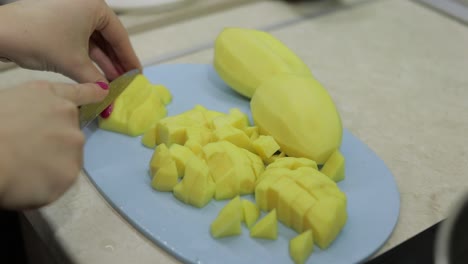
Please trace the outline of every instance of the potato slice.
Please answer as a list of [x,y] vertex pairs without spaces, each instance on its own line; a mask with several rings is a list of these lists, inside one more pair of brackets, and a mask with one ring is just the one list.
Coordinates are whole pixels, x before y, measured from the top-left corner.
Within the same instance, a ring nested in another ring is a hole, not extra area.
[[295,264],[304,264],[312,253],[314,245],[313,234],[312,230],[307,230],[298,235],[292,239],[290,240],[289,247],[290,255],[293,260]]

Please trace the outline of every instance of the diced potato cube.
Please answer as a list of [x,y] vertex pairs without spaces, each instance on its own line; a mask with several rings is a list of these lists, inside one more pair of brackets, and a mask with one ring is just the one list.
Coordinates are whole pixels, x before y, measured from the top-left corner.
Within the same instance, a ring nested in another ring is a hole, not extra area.
[[159,144],[155,149],[153,153],[152,157],[150,161],[150,171],[151,175],[155,175],[158,169],[162,167],[165,163],[169,162],[172,159],[169,150],[165,144]]
[[191,126],[186,128],[186,140],[190,140],[199,142],[201,146],[203,146],[212,141],[212,137],[213,137],[211,130],[206,127],[202,126]]
[[258,179],[265,169],[264,163],[263,163],[261,158],[257,155],[245,149],[240,149],[243,151],[244,155],[246,155],[250,162],[250,165],[252,168],[256,179]]
[[161,144],[163,143],[169,146],[175,143],[176,144],[184,145],[186,140],[186,126],[180,125],[179,124],[162,122],[160,121],[157,126],[158,131],[157,132],[156,144]]
[[215,192],[215,184],[212,179],[208,171],[206,173],[198,175],[195,180],[194,183],[189,192],[189,204],[194,206],[200,208],[204,207],[213,197]]
[[278,196],[278,202],[277,209],[278,219],[285,225],[289,227],[293,226],[292,225],[292,215],[291,206],[293,201],[297,196],[301,194],[301,191],[305,192],[302,188],[295,183],[294,184],[286,185],[284,186]]
[[260,135],[259,137],[252,142],[252,145],[258,155],[263,159],[267,159],[271,157],[274,153],[280,149],[280,147],[273,137],[271,136]]
[[234,165],[233,161],[231,160],[231,156],[226,152],[216,152],[213,154],[209,156],[211,157],[207,159],[207,163],[209,167],[212,174],[213,180],[216,182],[230,172],[231,172],[231,175],[234,175],[233,169]]
[[167,159],[167,162],[163,163],[153,176],[151,186],[156,190],[164,192],[172,191],[175,185],[178,184],[178,178],[176,165],[174,161],[170,159]]
[[214,238],[218,238],[238,235],[242,233],[241,224],[243,217],[243,209],[240,197],[236,195],[236,197],[230,200],[220,211],[215,219],[210,226],[210,233]]
[[248,137],[243,131],[237,128],[233,127],[229,125],[225,125],[218,128],[214,131],[214,137],[216,141],[220,141],[223,140],[230,142],[235,145],[241,148],[243,148],[248,150],[252,150],[250,139]]
[[255,133],[258,138],[258,132],[259,130],[257,126],[248,126],[243,129],[243,130],[248,137],[252,140],[253,140],[252,137],[253,135],[254,137]]
[[260,210],[264,211],[268,211],[268,190],[272,187],[270,186],[285,175],[277,174],[266,178],[259,183],[256,187],[255,190],[255,196],[256,202],[260,209]]
[[271,211],[265,216],[252,226],[250,230],[250,236],[252,237],[266,239],[274,240],[277,239],[278,228],[277,217],[276,209],[274,209]]
[[284,152],[280,152],[280,153],[272,155],[271,157],[264,159],[264,164],[269,165],[279,159],[285,157],[285,153]]
[[214,198],[217,200],[231,199],[232,198],[239,195],[239,184],[238,180],[235,176],[234,171],[234,169],[230,169],[223,177],[219,178],[218,179],[215,183],[215,191]]
[[188,204],[189,198],[189,191],[190,189],[186,187],[183,181],[179,181],[179,183],[177,183],[173,189],[173,195],[180,201],[186,204]]
[[267,168],[274,168],[279,167],[288,168],[293,170],[298,168],[305,167],[314,168],[312,169],[318,170],[318,167],[316,162],[310,159],[301,157],[282,157],[277,159],[272,163],[267,166]]
[[231,108],[228,115],[231,121],[230,124],[234,127],[241,129],[243,129],[249,125],[249,123],[248,116],[237,108]]
[[197,141],[189,140],[187,140],[184,145],[184,146],[188,148],[197,156],[201,156],[202,154],[202,148],[203,148],[201,144]]
[[146,147],[151,148],[155,148],[156,144],[156,135],[157,131],[156,126],[154,126],[146,131],[143,136],[142,139],[142,144]]
[[195,155],[188,147],[177,144],[173,144],[169,147],[169,151],[173,160],[175,161],[179,177],[183,177],[185,172],[185,166],[187,162],[190,158],[194,157]]
[[300,176],[296,178],[297,183],[307,190],[321,188],[326,186],[337,187],[336,183],[319,171],[311,168],[303,167],[302,168],[298,168],[296,171],[300,174]]
[[295,264],[304,264],[312,253],[313,251],[314,245],[313,234],[312,230],[307,230],[290,240],[289,247],[290,255],[293,260]]
[[335,150],[332,154],[328,159],[323,166],[321,170],[321,172],[331,178],[333,181],[338,182],[344,179],[345,177],[345,159],[344,157],[339,150]]
[[346,223],[347,218],[346,203],[342,200],[332,196],[328,196],[324,199],[321,199],[312,207],[307,212],[304,224],[304,229],[312,229],[315,242],[322,249],[328,248],[333,241],[334,241]]
[[249,229],[253,226],[258,219],[260,215],[260,212],[258,207],[252,202],[248,200],[244,199],[242,199],[242,203],[244,215],[244,221]]
[[284,189],[288,188],[288,185],[293,185],[297,184],[294,181],[287,177],[282,177],[277,181],[271,185],[271,186],[267,191],[267,209],[268,211],[278,207],[278,199],[280,194]]
[[291,223],[292,227],[295,231],[299,233],[304,231],[304,228],[303,228],[306,215],[307,211],[317,202],[317,199],[304,190],[302,190],[298,196],[291,203]]

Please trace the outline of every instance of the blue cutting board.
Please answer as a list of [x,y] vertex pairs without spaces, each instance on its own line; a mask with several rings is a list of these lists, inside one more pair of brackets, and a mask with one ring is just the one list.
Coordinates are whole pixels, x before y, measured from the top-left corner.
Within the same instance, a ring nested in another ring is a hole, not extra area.
[[[159,246],[180,260],[187,263],[271,263],[292,263],[288,249],[289,240],[297,234],[292,230],[279,223],[279,238],[274,241],[250,238],[248,230],[244,225],[242,235],[228,238],[214,239],[210,236],[209,229],[210,224],[227,201],[211,201],[206,207],[199,209],[181,203],[170,193],[162,193],[152,189],[147,171],[152,151],[141,144],[140,137],[131,137],[98,129],[95,122],[84,131],[87,137],[84,153],[84,168],[96,187],[113,207],[138,230]],[[307,262],[316,264],[353,263],[360,262],[375,253],[386,241],[395,227],[398,218],[400,202],[397,186],[391,173],[382,160],[362,142],[345,129],[341,150],[346,159],[346,179],[338,184],[348,197],[348,221],[339,236],[329,248],[323,251],[316,247]],[[173,102],[167,107],[170,116],[192,109],[197,103],[211,109],[226,112],[233,107],[237,107],[250,115],[249,102],[226,86],[216,73],[211,65],[197,64],[168,64],[145,68],[144,73],[152,83],[166,85],[173,95]],[[245,196],[244,198],[253,200],[253,196]]]

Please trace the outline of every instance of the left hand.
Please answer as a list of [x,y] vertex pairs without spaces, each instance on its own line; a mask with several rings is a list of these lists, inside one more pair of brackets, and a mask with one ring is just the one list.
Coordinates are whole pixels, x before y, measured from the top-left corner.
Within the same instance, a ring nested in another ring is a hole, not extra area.
[[[12,61],[24,68],[36,70],[49,71],[60,73],[80,83],[94,83],[98,81],[105,82],[116,78],[126,71],[136,68],[141,69],[141,65],[131,45],[127,32],[115,14],[106,4],[103,0],[23,0],[0,7],[0,29],[2,38],[0,40],[0,56]],[[103,73],[94,65],[93,60],[99,67]]]

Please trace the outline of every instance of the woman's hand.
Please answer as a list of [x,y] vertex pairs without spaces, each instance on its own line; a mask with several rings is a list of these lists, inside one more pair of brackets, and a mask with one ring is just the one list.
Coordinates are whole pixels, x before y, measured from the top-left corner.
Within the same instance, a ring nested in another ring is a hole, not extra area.
[[42,81],[27,83],[13,89],[0,90],[0,119],[2,123],[0,130],[0,208],[13,209],[25,209],[36,208],[48,204],[55,200],[69,188],[78,176],[82,167],[83,157],[84,136],[79,127],[78,112],[78,106],[102,101],[109,93],[95,84],[74,84],[52,83]]
[[[127,32],[113,11],[101,0],[23,0],[0,7],[0,58],[12,61],[24,68],[36,70],[49,71],[60,73],[80,83],[113,80],[126,71],[136,68],[142,68],[131,45]],[[104,74],[94,66],[93,61],[97,64]]]

